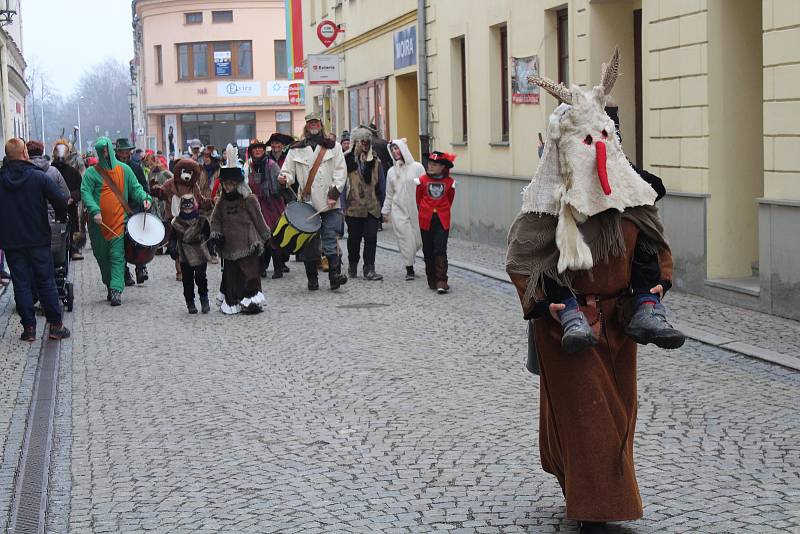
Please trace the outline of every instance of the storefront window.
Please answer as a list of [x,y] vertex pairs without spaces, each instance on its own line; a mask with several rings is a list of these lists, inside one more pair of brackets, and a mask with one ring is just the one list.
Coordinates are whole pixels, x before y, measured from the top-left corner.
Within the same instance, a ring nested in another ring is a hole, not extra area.
[[275,113],[276,121],[276,130],[280,133],[289,135],[293,135],[292,118],[292,111],[279,111]]
[[387,103],[386,80],[382,79],[366,83],[360,86],[349,88],[350,110],[350,124],[351,130],[360,125],[366,126],[370,124],[375,124],[379,131],[380,135],[384,137],[388,136],[389,125]]
[[204,144],[214,144],[220,152],[229,143],[242,147],[246,147],[250,139],[255,136],[256,128],[255,113],[245,112],[247,113],[218,113],[186,114],[181,117],[183,131],[185,139],[199,138]]

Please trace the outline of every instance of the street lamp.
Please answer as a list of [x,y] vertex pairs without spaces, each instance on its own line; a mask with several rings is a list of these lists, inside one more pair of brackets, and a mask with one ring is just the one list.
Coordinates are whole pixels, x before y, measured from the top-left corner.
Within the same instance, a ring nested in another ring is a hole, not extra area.
[[0,26],[10,25],[13,21],[13,16],[18,14],[18,0],[0,0]]
[[130,135],[131,142],[134,146],[136,143],[136,138],[135,127],[134,112],[136,101],[136,93],[135,88],[131,85],[128,97],[129,97],[129,103],[131,118],[131,137]]
[[78,95],[77,102],[77,125],[78,147],[79,153],[81,154],[83,153],[82,146],[82,133],[81,128],[80,105],[80,101],[85,99],[82,95]]

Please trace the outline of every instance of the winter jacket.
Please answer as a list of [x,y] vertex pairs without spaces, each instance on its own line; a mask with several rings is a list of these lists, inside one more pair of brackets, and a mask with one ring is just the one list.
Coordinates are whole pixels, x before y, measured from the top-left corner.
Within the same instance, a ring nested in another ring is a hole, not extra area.
[[51,233],[48,215],[48,201],[55,209],[57,218],[64,219],[69,192],[64,192],[53,180],[31,162],[22,160],[6,160],[0,171],[0,249],[14,249],[34,247],[49,246],[51,241]]
[[[335,208],[341,208],[340,196],[347,180],[347,171],[343,153],[339,143],[334,143],[326,152],[314,180],[311,191],[310,200],[300,199],[311,203],[316,211],[328,209],[327,202],[328,198],[336,200]],[[323,148],[319,145],[312,149],[305,141],[301,141],[291,146],[281,171],[287,178],[287,187],[297,183],[299,188],[298,196],[302,193],[312,166],[318,153]]]
[[75,203],[80,202],[80,189],[82,178],[80,172],[67,163],[65,160],[57,160],[52,163],[52,167],[56,168],[61,174],[70,192],[71,197]]
[[194,267],[207,263],[211,257],[207,245],[207,241],[210,236],[210,224],[207,218],[200,215],[193,219],[185,219],[180,216],[173,218],[171,226],[177,237],[177,249],[180,262],[189,264]]
[[51,166],[49,160],[43,156],[33,156],[30,161],[46,174],[58,185],[60,189],[68,194],[70,193],[70,189],[67,184],[62,175],[56,167]]
[[380,196],[378,192],[383,178],[383,170],[381,162],[374,149],[370,149],[366,157],[360,160],[353,150],[346,157],[348,172],[348,182],[345,215],[349,217],[366,218],[369,214],[380,220],[381,210]]
[[263,253],[265,244],[269,241],[271,233],[263,217],[257,197],[245,186],[241,189],[249,191],[235,200],[227,200],[223,194],[214,208],[211,218],[211,237],[216,239],[223,238],[218,251],[224,260],[234,261],[253,255],[259,256]]

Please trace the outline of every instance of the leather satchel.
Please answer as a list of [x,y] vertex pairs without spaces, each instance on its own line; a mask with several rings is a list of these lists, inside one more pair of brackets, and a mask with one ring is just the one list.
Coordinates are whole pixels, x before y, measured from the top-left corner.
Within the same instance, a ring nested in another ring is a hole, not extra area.
[[311,168],[304,187],[302,193],[302,200],[309,198],[311,191],[312,186],[327,149],[323,146],[320,146],[320,150]]

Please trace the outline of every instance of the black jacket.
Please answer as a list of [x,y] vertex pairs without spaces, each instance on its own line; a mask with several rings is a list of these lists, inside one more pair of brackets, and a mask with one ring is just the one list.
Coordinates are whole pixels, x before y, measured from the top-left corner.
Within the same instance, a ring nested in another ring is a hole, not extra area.
[[64,160],[55,160],[52,164],[62,175],[71,193],[71,196],[76,203],[80,201],[81,197],[80,189],[82,181],[82,177],[79,171],[70,165]]
[[49,246],[51,242],[51,233],[48,215],[47,203],[53,204],[58,219],[64,219],[69,196],[61,190],[55,182],[31,162],[20,160],[5,161],[0,173],[0,249],[14,249]]
[[[143,168],[139,163],[130,160],[125,164],[130,167],[137,179],[137,180],[142,187],[146,193],[150,194],[149,187]],[[139,203],[131,202],[131,209],[138,212],[142,210],[142,207]]]

